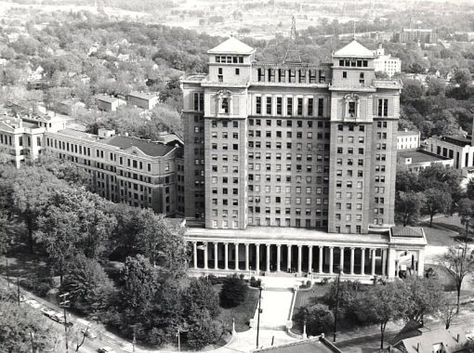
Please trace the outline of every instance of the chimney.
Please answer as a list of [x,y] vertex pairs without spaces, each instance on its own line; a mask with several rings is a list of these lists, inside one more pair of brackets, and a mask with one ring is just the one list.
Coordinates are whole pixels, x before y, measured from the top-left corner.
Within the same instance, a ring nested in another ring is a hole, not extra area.
[[419,352],[420,348],[420,343],[418,342],[416,346],[416,351]]
[[460,341],[460,334],[458,333],[456,337],[456,340],[458,344]]

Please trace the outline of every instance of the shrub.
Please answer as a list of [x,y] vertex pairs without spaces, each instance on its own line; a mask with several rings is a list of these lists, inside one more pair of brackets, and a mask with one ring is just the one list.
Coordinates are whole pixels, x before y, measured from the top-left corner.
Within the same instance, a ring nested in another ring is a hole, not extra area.
[[231,276],[224,279],[223,285],[219,296],[220,300],[220,305],[225,308],[231,308],[236,306],[240,304],[245,301],[248,291],[248,287],[244,281],[235,275]]
[[294,320],[298,327],[302,329],[305,322],[306,322],[306,328],[307,334],[313,336],[329,332],[333,329],[334,321],[334,316],[331,310],[325,305],[320,304],[316,304],[311,306],[305,307],[301,307],[298,311],[294,316]]
[[250,286],[255,288],[259,288],[261,285],[261,280],[256,280],[255,277],[252,276],[250,279]]
[[20,281],[21,286],[38,296],[44,298],[48,293],[54,286],[54,282],[52,278],[48,277],[44,278],[39,278],[35,276],[31,276]]

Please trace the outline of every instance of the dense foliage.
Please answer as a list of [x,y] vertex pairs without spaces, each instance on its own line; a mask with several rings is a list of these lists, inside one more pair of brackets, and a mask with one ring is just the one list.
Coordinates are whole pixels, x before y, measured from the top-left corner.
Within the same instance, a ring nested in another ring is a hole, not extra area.
[[[98,318],[131,339],[134,334],[139,341],[159,345],[174,342],[177,329],[183,330],[182,343],[195,350],[218,341],[225,332],[222,322],[217,320],[219,313],[219,297],[211,283],[204,279],[187,280],[184,275],[187,253],[183,236],[183,229],[177,228],[161,215],[157,215],[153,211],[112,203],[89,191],[77,182],[84,179],[73,177],[76,169],[69,170],[67,165],[46,168],[40,164],[35,166],[24,166],[18,170],[6,165],[0,167],[0,222],[15,221],[25,224],[28,231],[27,237],[17,233],[13,241],[17,246],[26,243],[29,250],[47,261],[50,271],[61,280],[60,292],[68,292],[72,309],[82,314]],[[108,276],[109,262],[110,257],[124,262],[114,281]],[[41,291],[54,283],[48,279],[40,282],[25,278],[30,287],[41,286]],[[4,254],[11,245],[10,241],[2,242],[0,251]],[[40,288],[33,289],[38,292]]]

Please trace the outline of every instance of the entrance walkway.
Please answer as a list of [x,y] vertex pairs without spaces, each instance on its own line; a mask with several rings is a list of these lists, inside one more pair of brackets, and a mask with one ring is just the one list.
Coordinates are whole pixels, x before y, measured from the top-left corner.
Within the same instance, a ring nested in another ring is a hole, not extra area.
[[261,305],[262,311],[260,319],[260,326],[262,329],[285,330],[291,307],[291,303],[293,295],[292,291],[286,290],[270,289],[262,290],[262,300]]

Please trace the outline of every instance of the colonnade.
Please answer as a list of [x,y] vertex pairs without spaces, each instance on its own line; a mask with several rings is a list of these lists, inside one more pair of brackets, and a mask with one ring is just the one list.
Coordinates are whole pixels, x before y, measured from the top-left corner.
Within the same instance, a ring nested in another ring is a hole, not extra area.
[[325,245],[279,244],[259,244],[228,242],[189,241],[192,254],[190,268],[208,270],[220,270],[236,272],[253,271],[260,273],[284,272],[301,274],[305,273],[326,274],[335,274],[340,273],[350,275],[372,276],[376,275],[387,276],[388,249],[384,247],[372,247]]

